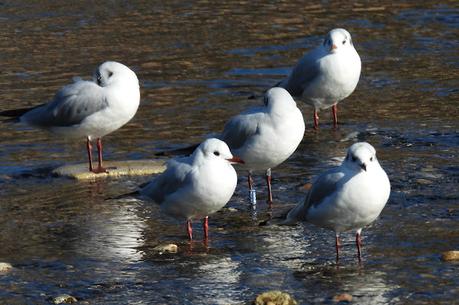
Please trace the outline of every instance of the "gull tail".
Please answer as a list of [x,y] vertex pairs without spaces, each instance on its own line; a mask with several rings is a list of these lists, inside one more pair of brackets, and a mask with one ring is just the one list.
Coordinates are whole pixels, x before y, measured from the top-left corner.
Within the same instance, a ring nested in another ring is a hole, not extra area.
[[17,109],[6,110],[4,111],[0,111],[0,117],[7,117],[7,119],[3,119],[3,121],[19,122],[20,121],[20,117],[29,111],[41,106],[43,105],[37,105],[39,106],[21,108]]
[[286,216],[284,221],[281,223],[284,225],[291,225],[295,224],[300,221],[304,221],[306,217],[306,213],[308,208],[304,201],[295,207],[290,210]]
[[310,191],[309,191],[304,201],[300,203],[296,206],[291,209],[290,210],[287,214],[284,221],[280,224],[287,225],[293,225],[301,221],[305,221],[306,219],[307,212],[310,206],[309,202],[310,196]]
[[304,202],[300,203],[293,207],[285,209],[281,211],[275,216],[270,215],[269,219],[262,221],[257,225],[261,226],[282,225],[292,226],[296,224],[301,221],[305,221],[308,208],[306,199]]

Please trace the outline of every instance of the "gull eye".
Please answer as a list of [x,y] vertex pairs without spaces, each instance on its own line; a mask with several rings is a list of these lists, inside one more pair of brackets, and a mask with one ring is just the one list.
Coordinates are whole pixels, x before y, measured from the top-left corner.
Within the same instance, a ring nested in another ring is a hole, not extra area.
[[343,40],[342,42],[343,46],[346,42],[346,40]]
[[213,153],[215,156],[219,156],[221,154],[217,151],[215,151]]
[[357,161],[357,158],[354,156],[352,156],[352,161],[355,162]]
[[113,72],[109,71],[108,72],[108,77],[110,78],[113,74]]
[[372,158],[371,156],[370,161],[373,161],[373,157]]

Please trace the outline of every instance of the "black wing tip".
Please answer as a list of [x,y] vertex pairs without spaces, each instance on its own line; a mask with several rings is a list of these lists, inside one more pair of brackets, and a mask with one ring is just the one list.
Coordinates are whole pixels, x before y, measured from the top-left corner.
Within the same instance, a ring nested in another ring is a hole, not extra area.
[[199,145],[200,144],[194,144],[189,146],[181,148],[164,151],[161,151],[154,154],[156,156],[171,156],[188,155],[192,154],[194,151]]
[[18,118],[22,115],[28,111],[24,111],[24,109],[11,109],[13,110],[8,110],[2,111],[0,112],[0,116],[14,118]]
[[140,195],[140,191],[137,191],[139,190],[128,193],[122,194],[117,196],[105,198],[105,201],[110,200],[118,200],[126,198],[135,197]]

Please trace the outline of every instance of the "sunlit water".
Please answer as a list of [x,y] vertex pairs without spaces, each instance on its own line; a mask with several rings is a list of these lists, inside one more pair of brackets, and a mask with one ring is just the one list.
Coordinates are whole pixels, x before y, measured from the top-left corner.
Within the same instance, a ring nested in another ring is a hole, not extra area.
[[[356,91],[339,105],[340,130],[332,131],[329,111],[322,112],[320,132],[311,130],[312,108],[301,106],[308,127],[302,144],[289,160],[274,170],[274,214],[278,215],[305,197],[304,185],[320,172],[336,163],[353,141],[364,140],[373,144],[392,182],[392,195],[380,218],[364,230],[364,264],[358,266],[351,232],[344,235],[343,261],[338,269],[334,263],[334,234],[307,224],[294,227],[258,226],[268,217],[263,176],[256,176],[259,203],[255,212],[248,206],[245,173],[241,172],[238,189],[226,208],[210,218],[211,239],[207,247],[200,241],[200,225],[195,225],[196,242],[187,243],[184,225],[159,214],[159,208],[136,200],[113,200],[108,198],[133,190],[151,177],[84,182],[51,177],[50,170],[58,165],[85,161],[83,141],[74,143],[19,125],[0,122],[0,261],[11,263],[16,268],[11,272],[0,275],[0,304],[46,303],[59,293],[67,293],[88,304],[248,304],[262,291],[277,289],[289,292],[301,303],[333,303],[332,297],[346,291],[360,304],[455,303],[459,296],[458,264],[440,261],[440,252],[459,248],[458,73],[458,47],[459,9],[454,1],[406,3],[374,2],[370,4],[304,4],[292,1],[268,4],[248,2],[225,4],[168,1],[164,4],[142,3],[93,3],[89,5],[18,1],[13,4],[0,2],[0,54],[2,61],[0,100],[3,109],[33,105],[49,100],[57,89],[76,76],[89,77],[97,65],[106,60],[117,60],[133,68],[142,82],[142,99],[139,111],[131,123],[106,138],[106,158],[114,160],[151,158],[157,152],[198,142],[207,136],[220,131],[229,117],[260,101],[246,98],[258,94],[282,78],[305,51],[321,42],[321,38],[330,28],[343,27],[350,31],[363,63],[362,77]],[[152,249],[160,243],[177,243],[179,254],[158,255]]]

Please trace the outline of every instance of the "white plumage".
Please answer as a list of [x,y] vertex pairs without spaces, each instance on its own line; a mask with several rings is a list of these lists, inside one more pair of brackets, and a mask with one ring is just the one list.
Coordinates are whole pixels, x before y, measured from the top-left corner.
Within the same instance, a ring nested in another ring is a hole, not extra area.
[[358,83],[361,71],[361,60],[353,44],[350,33],[344,29],[338,28],[330,31],[325,38],[322,44],[306,54],[300,59],[287,78],[280,82],[279,86],[285,88],[293,97],[301,99],[308,104],[314,107],[314,128],[318,128],[318,111],[332,107],[334,123],[335,128],[337,125],[337,103],[350,95],[355,89]]
[[339,233],[350,230],[356,230],[356,241],[359,260],[361,259],[361,241],[360,236],[362,228],[375,220],[380,214],[390,196],[390,182],[387,175],[377,160],[375,148],[366,142],[360,142],[352,145],[349,149],[346,157],[342,164],[319,175],[313,184],[304,202],[300,204],[288,213],[286,223],[293,223],[299,220],[303,220],[324,228],[333,230],[336,234],[336,245],[337,261],[339,257]]

